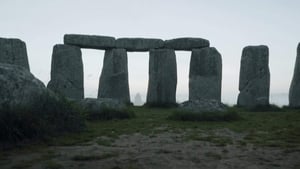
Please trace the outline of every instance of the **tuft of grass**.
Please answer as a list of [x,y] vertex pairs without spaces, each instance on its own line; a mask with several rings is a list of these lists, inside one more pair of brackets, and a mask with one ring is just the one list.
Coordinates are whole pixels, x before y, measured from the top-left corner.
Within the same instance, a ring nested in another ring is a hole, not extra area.
[[47,161],[44,165],[44,169],[62,169],[65,167],[63,165],[53,161]]
[[201,113],[189,112],[184,112],[176,111],[172,113],[169,117],[169,119],[173,120],[186,121],[235,121],[241,119],[240,115],[235,111],[231,110],[224,112],[205,112]]
[[173,108],[178,107],[178,103],[146,103],[142,106],[146,107],[151,108]]
[[118,156],[118,154],[114,153],[104,153],[106,154],[98,155],[76,155],[71,158],[74,161],[94,161],[106,159]]
[[225,146],[229,144],[233,144],[233,142],[231,138],[223,136],[221,136],[211,135],[207,136],[191,135],[187,137],[189,138],[188,139],[194,140],[201,141],[209,142],[215,144],[217,146]]
[[222,159],[222,155],[212,152],[207,152],[206,151],[205,156],[210,157],[216,160],[221,160]]
[[127,119],[136,117],[134,112],[128,109],[119,110],[105,107],[104,108],[98,111],[88,112],[86,112],[87,118],[87,120],[93,121],[98,120],[106,120],[123,119]]

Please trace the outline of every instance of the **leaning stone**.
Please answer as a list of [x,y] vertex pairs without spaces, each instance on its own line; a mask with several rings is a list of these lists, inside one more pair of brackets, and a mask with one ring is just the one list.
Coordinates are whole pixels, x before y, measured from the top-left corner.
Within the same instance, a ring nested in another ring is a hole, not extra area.
[[120,38],[116,40],[116,47],[119,48],[123,48],[127,50],[128,51],[148,51],[151,49],[162,48],[164,45],[164,41],[160,39],[155,39],[137,38]]
[[99,85],[98,98],[110,98],[119,100],[128,103],[130,102],[129,86],[128,77],[127,53],[125,49],[113,49],[109,50],[106,50],[105,53],[104,59],[103,66],[99,82]]
[[152,49],[154,50],[150,50],[149,69],[149,77],[147,97],[147,104],[150,105],[169,105],[176,104],[176,97],[177,75],[177,69],[175,51],[170,49]]
[[43,83],[32,75],[26,67],[9,64],[0,63],[0,109],[17,109],[22,108],[31,110],[35,108],[31,106],[34,104],[49,92]]
[[292,107],[300,107],[300,43],[298,44],[297,53],[296,62],[295,64],[294,73],[290,88],[289,93],[289,106]]
[[190,62],[189,85],[189,100],[210,99],[215,100],[221,102],[222,70],[222,60],[221,55],[216,48],[210,47],[200,49],[196,49],[192,50],[192,53]]
[[209,47],[209,45],[210,45],[208,40],[200,38],[178,38],[176,39],[166,40],[164,46],[165,48],[177,50],[184,50],[189,51],[193,49],[200,48]]
[[21,66],[28,70],[30,70],[28,60],[26,46],[25,42],[24,42],[19,39],[12,39],[0,38],[0,63],[4,63],[16,65]]
[[105,50],[108,49],[115,48],[115,38],[113,37],[105,36],[87,35],[71,34],[68,34],[64,35],[64,44],[72,45],[77,46],[83,48],[97,49],[101,49]]
[[83,80],[83,66],[81,54],[81,51],[79,47],[67,45],[63,45],[59,44],[60,45],[55,45],[53,49],[51,69],[51,79],[47,87],[56,93],[60,94],[70,99],[78,100],[79,99],[83,99],[84,95]]
[[238,98],[238,105],[250,108],[260,105],[268,105],[269,103],[270,74],[268,64],[269,60],[269,51],[267,46],[260,45],[262,46],[249,46],[244,48],[242,54],[240,71],[239,90],[240,92]]

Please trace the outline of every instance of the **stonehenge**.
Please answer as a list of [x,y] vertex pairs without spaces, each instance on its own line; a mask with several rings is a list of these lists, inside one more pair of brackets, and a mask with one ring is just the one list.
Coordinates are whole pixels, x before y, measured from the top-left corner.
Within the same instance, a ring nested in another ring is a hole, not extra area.
[[53,47],[52,61],[51,66],[51,79],[47,86],[48,89],[50,89],[56,93],[63,95],[70,99],[79,100],[84,98],[83,77],[83,66],[81,54],[81,51],[79,47],[67,45],[59,44]]
[[294,69],[294,73],[292,81],[290,86],[289,95],[289,106],[292,107],[300,107],[300,44],[299,42],[297,49],[297,53],[295,65]]
[[21,66],[26,69],[29,70],[30,70],[28,60],[27,54],[26,45],[24,42],[19,39],[12,39],[4,38],[0,38],[0,63],[4,63],[11,64],[19,66]]
[[248,46],[243,49],[240,68],[239,93],[237,102],[238,106],[248,107],[249,108],[258,106],[262,106],[269,105],[269,98],[270,82],[269,61],[269,50],[267,46],[260,45],[262,46]]
[[189,100],[197,100],[204,99],[215,100],[221,102],[222,68],[222,60],[221,55],[216,48],[212,47],[208,47],[200,49],[193,49],[190,62],[189,83]]
[[[80,100],[84,99],[83,66],[82,59],[81,48],[86,48],[100,50],[105,50],[104,63],[99,82],[98,99],[106,98],[119,100],[125,103],[130,103],[130,95],[128,77],[127,52],[149,52],[149,76],[147,96],[147,103],[159,105],[162,104],[176,104],[177,70],[175,50],[191,51],[191,55],[189,77],[189,97],[188,101],[195,102],[208,102],[205,100],[212,100],[221,103],[222,65],[222,59],[221,55],[216,48],[211,47],[208,40],[200,38],[188,38],[188,37],[165,40],[150,38],[116,38],[108,36],[69,34],[64,35],[64,44],[58,44],[53,47],[51,70],[51,79],[46,87],[57,93],[63,95],[70,99],[76,100]],[[267,46],[261,45],[259,46],[248,46],[243,49],[241,60],[239,82],[239,92],[237,101],[237,105],[250,108],[252,107],[269,105],[270,85],[269,56],[269,50]],[[29,66],[27,54],[26,45],[23,41],[16,39],[0,38],[0,63],[13,65],[21,67],[29,71]],[[289,95],[289,107],[300,107],[300,80],[299,76],[300,70],[300,42],[297,48],[297,54],[293,78],[290,86]]]
[[[51,80],[47,86],[56,92],[61,93],[72,99],[81,99],[83,95],[82,63],[78,61],[81,56],[80,48],[84,48],[101,50],[105,50],[102,72],[99,80],[98,99],[105,98],[117,99],[126,103],[130,103],[130,96],[128,79],[127,52],[149,52],[149,76],[147,98],[147,103],[155,105],[176,104],[177,68],[175,50],[193,51],[192,58],[196,61],[191,61],[192,67],[190,77],[190,85],[193,89],[189,90],[193,92],[191,99],[203,98],[206,99],[214,99],[221,102],[221,74],[222,65],[221,56],[215,48],[209,48],[209,41],[201,38],[190,38],[188,37],[166,40],[151,38],[116,38],[108,36],[72,34],[65,34],[64,39],[65,47],[74,47],[74,49],[68,48],[65,58],[72,58],[72,55],[76,55],[76,58],[78,67],[73,67],[71,63],[55,63],[59,57],[58,49],[54,48],[52,57],[52,63]],[[79,70],[73,70],[81,76],[76,78],[70,74],[62,75],[55,73],[61,71],[65,73],[66,69],[58,70],[63,67],[58,64],[69,64],[68,66]],[[197,70],[199,66],[208,65],[214,68],[214,74],[210,74],[209,67],[202,69],[205,71],[198,74]],[[77,81],[80,85],[74,87],[74,83],[67,83]],[[206,90],[211,84],[215,88],[212,90]],[[63,86],[67,86],[68,90],[63,91]],[[70,95],[71,90],[78,94]],[[204,81],[207,77],[210,81]],[[69,78],[59,78],[64,76]],[[197,52],[202,49],[204,51]],[[217,63],[211,63],[215,61]],[[207,75],[201,74],[206,73]]]
[[149,78],[148,85],[147,100],[147,104],[152,105],[169,105],[176,104],[176,97],[177,75],[177,71],[175,51],[171,49],[152,49],[151,51],[150,49],[149,68]]

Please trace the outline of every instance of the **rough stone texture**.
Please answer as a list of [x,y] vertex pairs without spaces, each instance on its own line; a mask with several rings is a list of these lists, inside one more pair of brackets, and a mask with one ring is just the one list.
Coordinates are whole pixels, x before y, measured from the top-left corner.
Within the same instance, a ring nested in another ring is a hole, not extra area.
[[128,76],[127,53],[125,49],[112,49],[110,50],[106,50],[105,53],[102,72],[101,73],[99,84],[98,98],[111,98],[123,101],[129,103],[130,101],[129,87]]
[[222,73],[222,60],[221,55],[215,48],[211,47],[200,49],[196,49],[192,50],[192,53],[190,62],[189,85],[189,100],[208,99],[212,99],[220,102],[221,100]]
[[269,65],[268,67],[269,57],[269,51],[267,46],[260,45],[262,46],[249,46],[244,48],[242,54],[240,72],[239,90],[240,92],[238,98],[238,105],[246,107],[254,107],[260,105],[269,105],[269,96],[270,78]]
[[293,78],[290,86],[289,95],[289,106],[294,107],[300,107],[300,44],[299,42],[297,49],[297,55],[295,65]]
[[137,38],[120,38],[116,40],[116,47],[119,48],[123,48],[127,50],[128,51],[148,51],[151,49],[162,48],[164,45],[164,41],[160,39],[155,39]]
[[68,34],[64,35],[64,44],[72,45],[77,46],[82,48],[99,49],[106,49],[115,48],[115,39],[114,37],[93,35],[87,35],[71,34]]
[[185,111],[193,112],[197,113],[208,112],[221,112],[226,111],[227,107],[227,106],[216,100],[214,100],[208,99],[210,100],[204,99],[201,99],[197,100],[191,100],[184,102],[179,105],[179,108]]
[[152,49],[154,50],[150,50],[149,69],[149,78],[148,85],[147,100],[147,104],[154,105],[175,104],[176,102],[176,97],[177,75],[177,69],[175,51],[170,49]]
[[28,60],[26,46],[25,42],[24,42],[19,39],[12,39],[0,38],[0,63],[5,63],[12,64],[24,67],[25,69],[30,70]]
[[185,50],[189,51],[193,49],[200,48],[209,47],[209,45],[210,45],[208,40],[200,38],[175,38],[177,39],[166,40],[164,46],[165,48],[177,50]]
[[70,99],[83,99],[84,95],[83,78],[83,66],[80,47],[77,47],[68,45],[64,45],[58,44],[60,45],[55,45],[53,49],[51,69],[51,79],[47,87],[56,93],[63,95]]
[[91,98],[85,98],[85,99],[78,101],[79,106],[85,110],[85,111],[92,112],[99,112],[104,109],[107,108],[118,110],[122,110],[122,109],[126,108],[126,105],[122,102],[118,100],[114,99],[104,98],[95,99]]
[[45,94],[47,90],[44,84],[30,73],[27,68],[20,66],[10,64],[6,64],[0,63],[0,109],[5,105],[11,108],[26,108],[28,107]]

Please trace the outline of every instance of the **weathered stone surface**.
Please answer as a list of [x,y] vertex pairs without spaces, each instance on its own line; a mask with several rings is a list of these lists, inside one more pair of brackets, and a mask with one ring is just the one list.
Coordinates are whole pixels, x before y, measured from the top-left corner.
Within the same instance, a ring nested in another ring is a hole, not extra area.
[[27,68],[20,66],[10,64],[6,64],[0,63],[0,110],[4,105],[13,108],[27,108],[35,102],[47,92],[47,90],[44,84],[30,73]]
[[116,40],[116,47],[119,48],[123,48],[127,50],[128,51],[148,51],[151,49],[162,48],[164,45],[164,41],[160,39],[156,39],[140,38],[120,38]]
[[110,50],[106,50],[105,53],[102,72],[100,77],[99,84],[98,98],[110,98],[120,100],[124,102],[130,102],[129,86],[128,77],[127,53],[125,49],[112,49]]
[[86,98],[77,102],[82,109],[88,112],[99,112],[107,108],[117,110],[121,110],[127,107],[126,106],[123,102],[122,102],[118,100],[114,99],[106,98],[92,99],[94,98]]
[[83,80],[83,66],[81,54],[81,51],[79,47],[67,45],[63,45],[59,44],[60,45],[55,45],[53,49],[51,69],[51,79],[47,87],[56,93],[63,95],[70,99],[83,99],[84,95]]
[[299,42],[297,49],[297,55],[294,69],[294,73],[292,81],[290,86],[289,95],[289,106],[294,107],[300,107],[300,44]]
[[116,38],[107,36],[89,35],[70,34],[66,34],[65,36],[64,34],[64,44],[72,45],[77,46],[82,48],[99,49],[107,49],[114,48],[115,46],[115,39]]
[[189,85],[189,100],[210,99],[215,100],[220,102],[221,100],[222,73],[222,60],[221,55],[216,48],[210,47],[200,49],[196,49],[192,50],[192,53],[190,62]]
[[209,45],[210,45],[208,40],[200,38],[175,38],[177,39],[166,40],[164,46],[165,48],[177,50],[185,50],[189,51],[193,49],[200,48],[209,47]]
[[226,111],[227,107],[227,106],[221,103],[220,101],[214,100],[208,99],[210,100],[204,99],[201,99],[197,100],[191,100],[184,102],[179,105],[179,108],[185,111],[198,113],[207,112],[221,112]]
[[5,63],[12,64],[24,67],[25,68],[30,71],[29,66],[27,54],[26,46],[25,42],[24,42],[19,39],[12,39],[0,38],[0,63]]
[[176,97],[177,75],[177,69],[175,51],[170,49],[152,49],[154,50],[150,50],[149,69],[149,78],[148,85],[147,100],[147,104],[154,105],[176,104]]
[[239,90],[240,92],[238,98],[238,105],[246,107],[254,107],[260,105],[268,105],[269,103],[270,74],[268,64],[269,60],[269,51],[267,46],[260,45],[262,46],[249,46],[244,48],[242,54],[240,71]]

